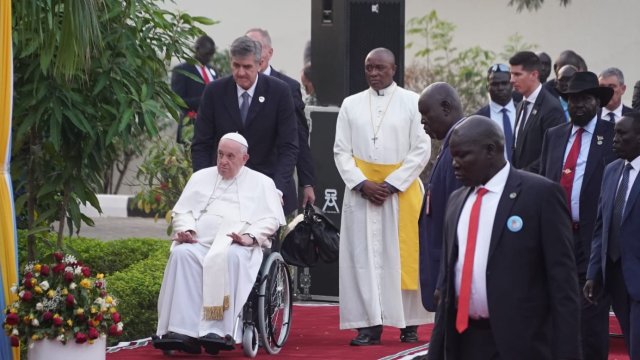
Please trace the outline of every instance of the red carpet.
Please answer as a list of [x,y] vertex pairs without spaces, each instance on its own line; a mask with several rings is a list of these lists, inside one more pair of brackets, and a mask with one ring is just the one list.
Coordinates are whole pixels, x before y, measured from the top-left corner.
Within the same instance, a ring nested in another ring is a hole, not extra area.
[[[338,306],[294,305],[291,333],[287,342],[279,354],[274,356],[280,359],[381,359],[399,359],[406,354],[424,354],[428,346],[426,343],[430,335],[433,325],[420,326],[419,331],[420,342],[416,344],[404,344],[399,341],[399,329],[385,327],[382,338],[382,346],[356,347],[349,346],[349,341],[356,335],[355,331],[349,330],[339,330]],[[155,349],[148,343],[147,345],[129,349],[123,349],[107,354],[106,360],[168,360],[160,351]],[[611,337],[609,360],[629,360],[621,337]],[[236,359],[245,358],[240,345],[236,350],[229,352],[222,352],[216,357],[227,359]],[[178,353],[170,358],[177,359],[209,359],[213,357],[203,352],[200,356]],[[263,358],[269,356],[264,350],[260,349],[257,356]],[[617,323],[614,318],[611,323],[611,330],[616,329]]]

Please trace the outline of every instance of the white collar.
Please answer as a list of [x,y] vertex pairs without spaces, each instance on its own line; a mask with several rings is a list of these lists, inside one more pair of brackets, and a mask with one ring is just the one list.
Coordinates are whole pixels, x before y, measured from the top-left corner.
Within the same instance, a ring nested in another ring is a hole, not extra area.
[[533,104],[534,103],[536,102],[538,96],[541,91],[542,87],[542,84],[539,84],[537,88],[531,93],[529,97],[523,97],[523,101],[527,101]]
[[393,92],[397,86],[395,82],[392,82],[388,87],[378,90],[374,90],[374,89],[370,87],[369,90],[371,94],[380,96],[384,96]]
[[504,167],[495,174],[487,183],[482,186],[478,186],[475,190],[480,187],[486,188],[489,192],[500,193],[502,192],[506,184],[510,169],[510,165],[508,161],[507,161]]

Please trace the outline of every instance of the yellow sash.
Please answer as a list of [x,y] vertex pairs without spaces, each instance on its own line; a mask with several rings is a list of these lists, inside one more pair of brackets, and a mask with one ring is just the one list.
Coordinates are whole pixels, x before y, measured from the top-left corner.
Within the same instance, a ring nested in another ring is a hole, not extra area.
[[[401,289],[406,290],[417,290],[419,278],[419,252],[418,223],[422,202],[422,192],[417,178],[404,192],[399,192],[398,197],[399,207],[398,232],[401,266]],[[384,182],[387,176],[400,167],[402,163],[387,165],[370,163],[354,157],[357,166],[369,180],[378,183]]]

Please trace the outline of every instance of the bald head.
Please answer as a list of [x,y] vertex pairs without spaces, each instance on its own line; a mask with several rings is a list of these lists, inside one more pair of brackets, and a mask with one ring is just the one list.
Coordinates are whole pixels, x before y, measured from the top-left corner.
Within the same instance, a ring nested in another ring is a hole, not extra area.
[[562,93],[566,92],[568,88],[568,84],[578,70],[578,68],[572,65],[564,65],[558,70],[557,75],[556,88],[558,92]]
[[450,141],[450,149],[453,160],[453,167],[456,178],[466,186],[476,186],[487,183],[506,163],[504,156],[504,134],[496,122],[484,116],[474,115],[459,122],[453,130]]
[[422,117],[421,121],[424,127],[425,132],[431,137],[439,140],[443,139],[454,124],[463,117],[463,113],[462,106],[458,95],[455,89],[448,84],[443,82],[436,82],[424,89],[419,99],[418,106]]
[[365,77],[370,87],[374,90],[378,91],[387,87],[393,83],[393,76],[395,75],[396,67],[394,54],[389,50],[385,48],[376,48],[369,52],[365,60]]

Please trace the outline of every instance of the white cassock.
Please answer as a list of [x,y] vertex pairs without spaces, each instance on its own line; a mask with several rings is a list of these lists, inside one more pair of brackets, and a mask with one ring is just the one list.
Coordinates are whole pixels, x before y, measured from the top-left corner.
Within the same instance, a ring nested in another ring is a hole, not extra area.
[[[346,185],[342,211],[339,266],[340,329],[368,327],[383,324],[400,328],[429,322],[430,316],[422,306],[419,288],[415,290],[401,290],[401,267],[398,234],[398,194],[391,195],[382,206],[375,205],[362,197],[360,192],[352,189],[367,178],[356,164],[354,157],[375,164],[402,164],[399,168],[390,173],[384,180],[403,193],[419,176],[429,160],[431,143],[420,123],[421,117],[418,110],[418,95],[394,84],[380,91],[381,97],[372,88],[353,95],[345,99],[338,115],[334,148],[335,163]],[[420,181],[418,193],[425,192]]]
[[[237,343],[241,341],[241,326],[232,335],[236,319],[246,301],[258,274],[263,256],[262,247],[271,247],[269,238],[285,221],[278,194],[272,180],[264,175],[244,167],[234,179],[225,180],[218,174],[216,166],[195,172],[191,177],[173,210],[173,229],[175,233],[194,229],[198,243],[173,245],[165,271],[158,301],[158,318],[157,335],[161,336],[170,331],[197,338],[212,333],[222,336],[233,335]],[[206,267],[205,259],[211,250],[226,239],[226,234],[232,232],[253,234],[261,246],[243,246],[235,243],[228,246],[226,271],[229,297],[229,306],[221,320],[204,320],[203,288],[208,289],[203,272]]]

